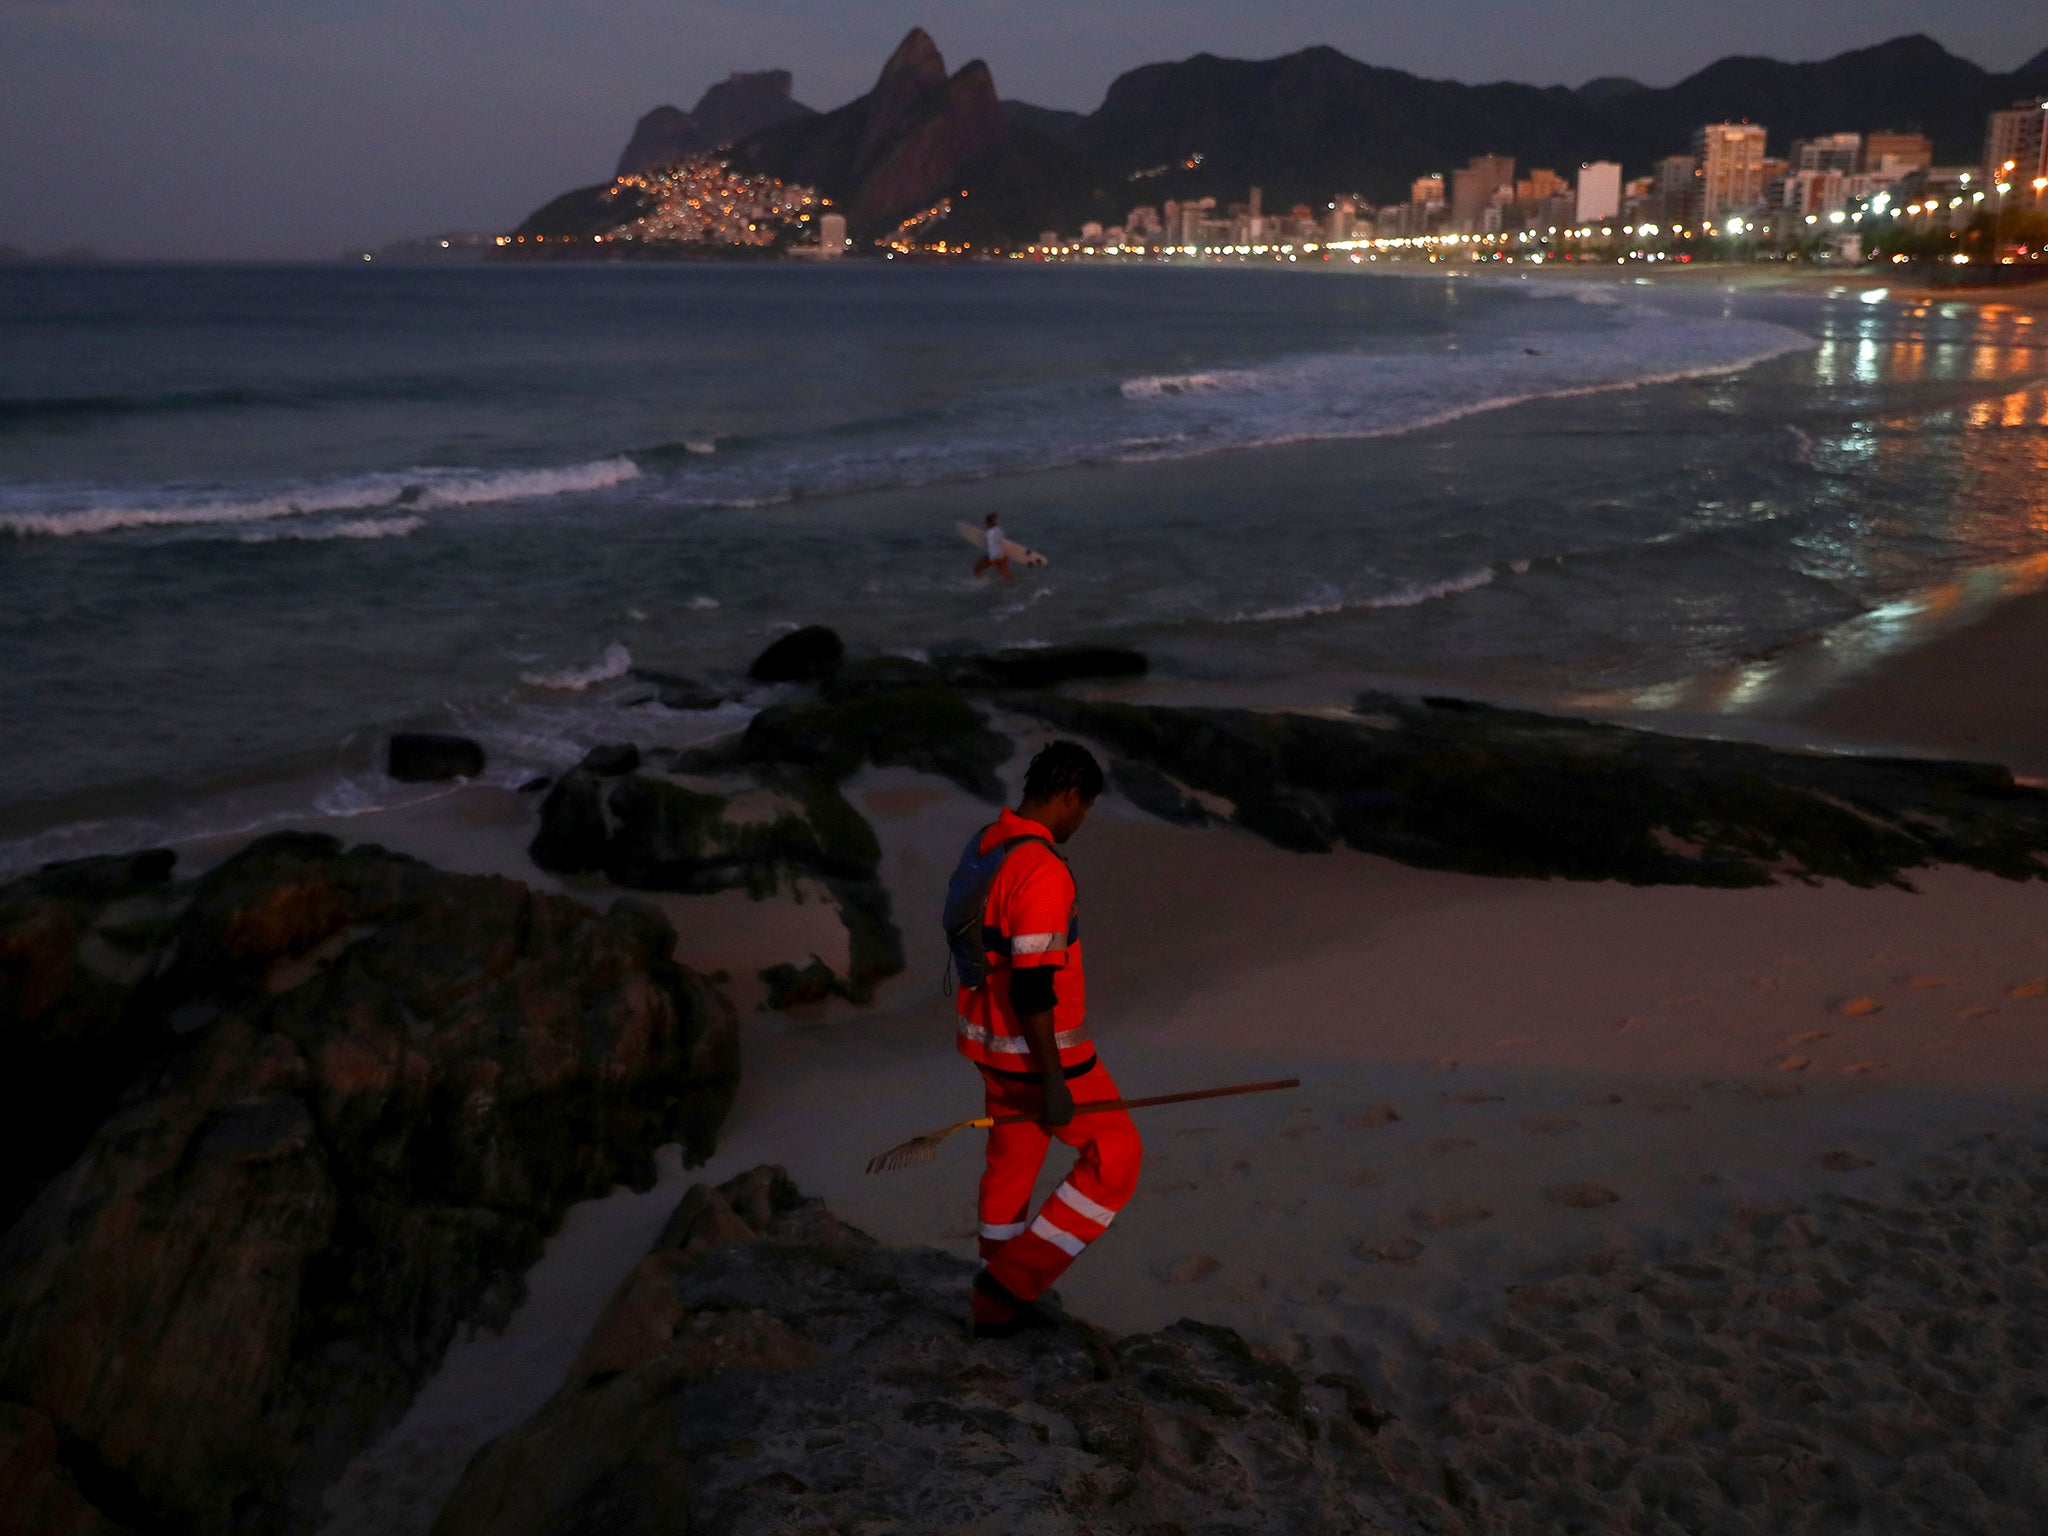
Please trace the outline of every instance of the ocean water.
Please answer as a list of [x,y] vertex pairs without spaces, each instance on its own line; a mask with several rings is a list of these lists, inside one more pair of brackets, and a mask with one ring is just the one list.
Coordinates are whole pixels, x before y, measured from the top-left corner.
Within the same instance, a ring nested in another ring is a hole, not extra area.
[[[460,729],[483,738],[500,783],[560,768],[598,739],[689,740],[738,727],[746,702],[701,715],[661,710],[633,667],[729,678],[778,631],[829,622],[859,645],[908,651],[1095,638],[1144,647],[1168,684],[1391,677],[1539,702],[1607,694],[1641,699],[1881,615],[1940,583],[2022,566],[2048,543],[2048,318],[1993,306],[1904,304],[1847,291],[1730,291],[1713,282],[1599,284],[1308,269],[785,266],[434,268],[0,268],[0,870],[93,849],[389,803],[377,747],[394,726]],[[1010,583],[975,581],[954,524],[993,512],[1051,563]]]

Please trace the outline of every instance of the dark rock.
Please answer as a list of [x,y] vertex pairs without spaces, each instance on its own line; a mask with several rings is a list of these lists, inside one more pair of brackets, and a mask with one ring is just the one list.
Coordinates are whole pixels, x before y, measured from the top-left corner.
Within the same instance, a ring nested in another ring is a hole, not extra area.
[[[756,786],[723,794],[643,773],[628,774],[606,792],[582,770],[565,776],[542,806],[541,826],[529,851],[537,864],[558,874],[600,871],[620,887],[701,895],[739,888],[759,899],[808,879],[824,882],[848,931],[849,965],[843,978],[827,969],[829,993],[865,1005],[879,981],[902,972],[905,962],[901,936],[893,923],[889,898],[877,875],[881,848],[872,828],[828,777],[813,770],[758,764]],[[815,988],[784,978],[770,981],[771,1007],[811,998]]]
[[1008,738],[988,728],[982,715],[959,694],[943,686],[921,684],[898,688],[864,687],[847,695],[774,705],[754,716],[734,752],[740,762],[796,764],[840,781],[865,763],[913,768],[948,778],[977,796],[995,802],[1002,798],[1002,783],[995,770],[1015,752]]
[[826,878],[873,879],[881,853],[872,830],[830,782],[811,775],[785,775],[746,795],[739,820],[728,815],[741,797],[712,794],[651,776],[632,775],[616,783],[607,800],[614,828],[606,854],[605,872],[619,886],[703,894],[737,887],[763,897],[800,874]]
[[1206,824],[1211,818],[1204,806],[1155,768],[1121,758],[1111,760],[1109,775],[1112,786],[1137,808],[1176,825],[1197,826]]
[[650,669],[634,668],[631,676],[656,686],[658,701],[666,708],[685,711],[702,711],[712,709],[728,701],[727,695],[692,677]]
[[130,1071],[146,1058],[157,1035],[157,1019],[138,999],[190,898],[169,881],[175,855],[159,850],[144,854],[66,862],[0,888],[0,1020],[9,1066],[0,1076],[0,1231],[4,1231],[43,1183],[72,1161],[113,1107]]
[[463,737],[429,733],[398,733],[389,742],[388,774],[400,782],[433,782],[459,778],[475,778],[483,772],[486,760],[482,748],[474,741]]
[[479,1452],[435,1527],[436,1536],[544,1536],[579,1530],[638,1536],[681,1529],[731,1536],[819,1530],[1026,1530],[1043,1533],[1198,1531],[1346,1536],[1412,1528],[1404,1510],[1385,1508],[1374,1440],[1354,1423],[1344,1388],[1309,1383],[1229,1330],[1183,1321],[1159,1332],[1115,1340],[1082,1322],[993,1344],[970,1341],[964,1322],[973,1264],[930,1249],[885,1249],[797,1191],[777,1168],[689,1191],[654,1251],[619,1290],[559,1393],[528,1422]]
[[632,772],[640,766],[641,754],[638,746],[630,742],[593,746],[578,765],[582,770],[598,777],[618,777]]
[[780,963],[763,969],[759,974],[768,989],[765,1006],[780,1009],[822,1002],[839,993],[840,979],[820,957],[813,956],[810,962],[801,968],[788,963]]
[[1319,852],[1338,842],[1421,866],[1495,875],[1736,886],[1768,884],[1777,877],[1905,886],[1907,870],[1951,862],[2022,880],[2048,873],[2048,793],[2018,785],[1998,766],[1786,752],[1742,743],[1698,740],[1440,698],[1418,700],[1362,694],[1353,718],[1092,703],[1046,695],[1017,700],[1020,707],[1191,787],[1234,801],[1236,821],[1285,848]]
[[943,656],[935,662],[947,681],[961,687],[1039,689],[1077,680],[1134,678],[1146,674],[1150,665],[1143,653],[1123,648],[1085,644],[1010,649],[991,653]]
[[[501,879],[446,875],[414,860],[305,833],[260,839],[194,883],[105,884],[92,902],[49,896],[44,875],[0,889],[0,940],[16,1063],[36,1063],[38,1101],[68,1106],[71,1164],[40,1187],[0,1240],[0,1463],[16,1464],[55,1528],[163,1530],[209,1536],[311,1528],[319,1489],[406,1405],[457,1331],[531,1263],[570,1202],[652,1180],[654,1149],[678,1139],[694,1161],[710,1153],[738,1072],[734,1023],[725,1001],[671,958],[676,937],[657,911],[635,902],[608,914]],[[102,1123],[76,1138],[81,1106],[98,1106]],[[54,1467],[35,1459],[39,1435],[61,1447]],[[74,892],[97,884],[73,871],[56,881]]]
[[541,805],[539,828],[528,852],[537,867],[555,874],[589,873],[605,867],[610,833],[603,809],[603,788],[591,773],[574,769],[556,782]]
[[844,655],[843,643],[834,631],[824,626],[808,626],[781,637],[760,653],[749,667],[748,677],[756,682],[771,683],[817,682],[831,675],[839,667]]
[[63,1464],[56,1429],[48,1415],[16,1404],[0,1403],[0,1491],[4,1491],[4,1505],[0,1505],[0,1536],[131,1536],[132,1528],[112,1520],[81,1494],[69,1469]]

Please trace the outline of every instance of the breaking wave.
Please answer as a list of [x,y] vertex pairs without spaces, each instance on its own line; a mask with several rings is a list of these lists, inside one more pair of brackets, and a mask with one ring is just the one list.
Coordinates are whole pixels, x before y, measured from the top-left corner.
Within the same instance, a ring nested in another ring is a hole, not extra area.
[[1256,379],[1256,374],[1248,371],[1227,370],[1183,375],[1152,375],[1136,377],[1122,382],[1120,392],[1125,399],[1138,400],[1222,392]]
[[625,676],[632,667],[631,653],[622,643],[610,644],[598,660],[587,667],[552,673],[522,673],[521,681],[530,686],[557,691],[582,692],[595,685]]
[[1816,345],[1806,333],[1763,321],[1672,313],[1602,291],[1585,317],[1560,326],[1544,304],[1517,316],[1511,307],[1484,331],[1464,335],[1455,350],[1434,339],[1393,348],[1288,356],[1253,366],[1130,377],[1112,385],[1050,387],[990,401],[962,401],[939,417],[899,414],[838,423],[829,429],[755,442],[714,458],[662,455],[660,495],[695,507],[737,510],[900,487],[1022,474],[1072,465],[1186,459],[1227,451],[1407,434],[1532,401],[1632,390],[1738,373],[1769,359]]
[[1222,622],[1234,624],[1282,622],[1354,611],[1407,608],[1469,592],[1493,583],[1504,570],[1518,572],[1528,569],[1528,562],[1517,561],[1506,567],[1483,567],[1436,581],[1407,583],[1385,592],[1358,597],[1345,596],[1332,587],[1323,587],[1299,603],[1228,615]]
[[248,544],[261,544],[277,542],[321,542],[335,540],[369,540],[409,536],[425,525],[424,519],[415,516],[350,520],[332,524],[258,529],[236,535],[236,541]]
[[71,494],[75,504],[64,506],[62,494],[44,497],[45,505],[0,507],[0,530],[21,536],[70,537],[136,530],[265,524],[326,514],[382,510],[412,512],[510,502],[608,488],[637,478],[641,470],[630,458],[615,457],[566,466],[511,470],[425,469],[364,475],[235,498],[201,493],[132,492]]

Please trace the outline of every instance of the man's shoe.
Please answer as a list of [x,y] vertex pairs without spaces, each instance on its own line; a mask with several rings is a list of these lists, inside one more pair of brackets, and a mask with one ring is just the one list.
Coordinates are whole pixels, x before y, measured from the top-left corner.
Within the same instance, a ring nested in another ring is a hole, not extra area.
[[984,1270],[975,1275],[970,1298],[971,1336],[976,1339],[1007,1339],[1021,1333],[1060,1327],[1060,1319],[1035,1303],[1018,1298]]

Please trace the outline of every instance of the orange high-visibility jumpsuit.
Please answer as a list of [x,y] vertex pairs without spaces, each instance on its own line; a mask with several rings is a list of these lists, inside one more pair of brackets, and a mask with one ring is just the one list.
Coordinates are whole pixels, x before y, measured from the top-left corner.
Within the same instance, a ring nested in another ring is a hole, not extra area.
[[[1020,843],[1008,854],[991,885],[983,916],[983,946],[990,966],[984,985],[958,993],[958,1050],[982,1070],[988,1115],[1041,1112],[1040,1072],[1009,996],[1014,975],[1029,968],[1053,968],[1055,1045],[1076,1105],[1121,1097],[1087,1034],[1085,986],[1074,880],[1045,827],[1005,809],[981,840],[983,852],[1008,838],[1033,835],[1046,841]],[[1069,1125],[1049,1131],[1035,1119],[990,1130],[979,1198],[980,1248],[989,1276],[1018,1299],[1037,1299],[1111,1222],[1135,1191],[1142,1158],[1140,1136],[1128,1113],[1118,1110],[1076,1115]],[[1053,1139],[1076,1149],[1078,1159],[1035,1217],[1027,1221],[1029,1200]]]

